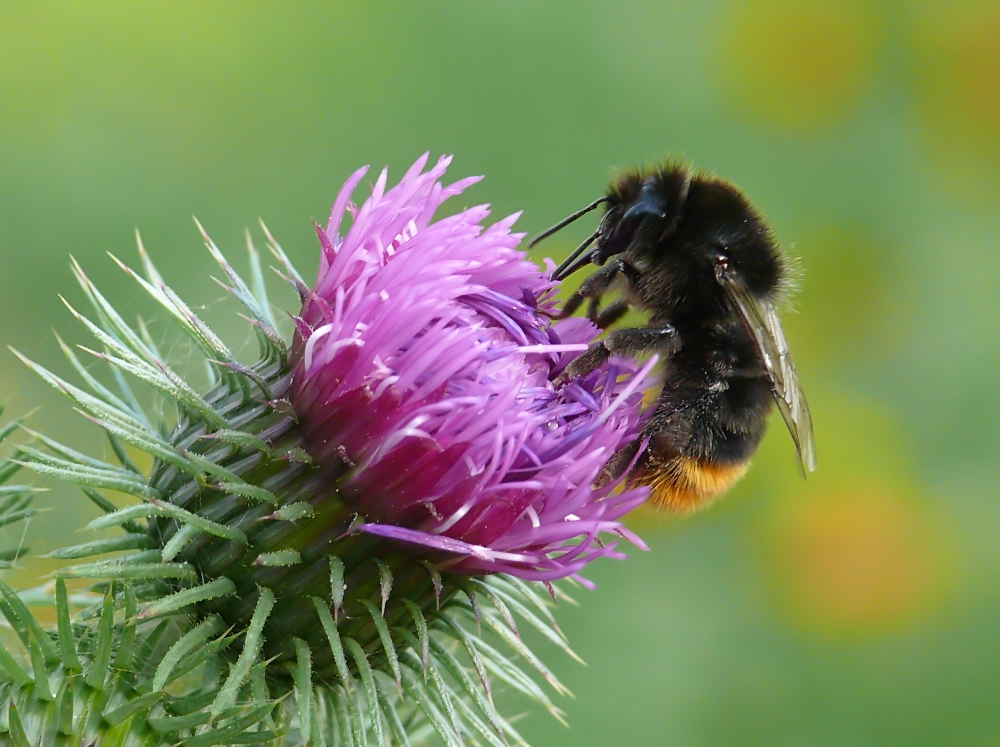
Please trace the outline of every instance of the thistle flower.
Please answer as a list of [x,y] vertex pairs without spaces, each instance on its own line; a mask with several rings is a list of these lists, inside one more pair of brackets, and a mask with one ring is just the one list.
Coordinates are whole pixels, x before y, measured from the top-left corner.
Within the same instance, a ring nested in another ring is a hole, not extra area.
[[434,223],[431,219],[441,203],[478,179],[467,179],[447,187],[440,186],[448,158],[421,174],[426,155],[387,193],[384,170],[343,241],[338,235],[342,211],[365,169],[357,171],[340,192],[325,230],[316,229],[323,249],[316,288],[306,293],[293,350],[295,371],[290,399],[299,416],[304,445],[354,511],[365,518],[356,530],[440,551],[443,565],[453,572],[480,573],[503,572],[528,579],[549,580],[573,574],[594,558],[614,554],[614,543],[598,543],[598,532],[626,532],[616,520],[644,498],[641,492],[614,493],[614,485],[591,489],[606,460],[631,433],[641,395],[634,391],[641,379],[619,380],[635,371],[631,363],[618,362],[580,382],[553,383],[565,366],[595,335],[595,328],[577,319],[551,324],[553,284],[515,248],[521,236],[508,233],[516,214],[482,230],[488,207],[480,205]]
[[[53,556],[73,560],[124,553],[63,568],[54,589],[58,628],[49,635],[18,605],[0,605],[29,655],[33,677],[10,656],[0,656],[10,703],[0,720],[19,746],[56,733],[75,744],[227,744],[235,740],[280,744],[410,744],[429,728],[450,746],[466,735],[496,745],[522,740],[491,704],[491,681],[498,680],[559,713],[541,688],[496,648],[507,645],[559,691],[565,689],[520,639],[515,614],[569,652],[535,583],[545,583],[553,599],[565,592],[553,584],[599,557],[619,557],[618,537],[642,544],[617,521],[646,496],[613,483],[594,488],[610,455],[636,436],[645,369],[617,359],[582,379],[562,381],[559,374],[598,332],[584,320],[555,321],[554,284],[516,249],[515,215],[484,229],[485,205],[433,220],[439,206],[477,179],[441,185],[448,158],[425,172],[425,155],[388,191],[384,170],[359,209],[349,201],[365,170],[354,173],[336,199],[327,228],[316,227],[322,249],[317,282],[309,288],[268,233],[269,246],[303,299],[292,343],[286,346],[272,318],[256,252],[250,245],[251,283],[244,282],[202,231],[227,280],[225,287],[246,307],[260,341],[261,361],[246,367],[166,284],[139,245],[146,278],[123,266],[198,345],[212,373],[212,386],[202,395],[163,359],[142,324],[134,331],[74,264],[97,321],[74,312],[103,347],[90,353],[110,364],[117,391],[99,380],[65,344],[64,349],[90,393],[27,361],[43,378],[68,396],[108,437],[119,465],[96,461],[40,434],[10,462],[79,485],[104,512],[89,528],[122,528],[122,535],[56,551]],[[124,373],[177,407],[174,421],[166,424],[142,409]],[[67,580],[90,579],[102,598],[71,622]],[[154,458],[148,475],[131,462],[126,445]],[[110,489],[137,499],[120,509],[101,493]],[[345,210],[354,218],[343,239],[338,235]],[[8,601],[13,592],[0,582],[0,597]]]

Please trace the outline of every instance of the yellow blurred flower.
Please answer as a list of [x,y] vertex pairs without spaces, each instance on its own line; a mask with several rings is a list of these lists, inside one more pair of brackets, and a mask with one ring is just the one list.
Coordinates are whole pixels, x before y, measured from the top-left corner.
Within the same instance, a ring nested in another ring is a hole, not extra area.
[[778,582],[796,617],[821,628],[850,629],[876,628],[907,620],[928,607],[940,588],[940,551],[936,546],[933,528],[915,501],[898,493],[893,487],[872,481],[850,484],[791,503],[775,529],[773,552],[778,565]]
[[911,75],[915,89],[915,96],[931,147],[930,155],[938,167],[950,175],[953,186],[961,186],[970,177],[996,180],[997,162],[1000,157],[1000,7],[994,2],[969,2],[959,5],[932,5],[918,13],[913,29],[914,61]]
[[786,0],[757,0],[753,2],[734,4],[724,22],[720,40],[717,73],[726,94],[741,108],[753,114],[761,123],[783,129],[806,131],[837,124],[850,115],[860,100],[872,75],[875,21],[864,5],[854,2],[798,2]]

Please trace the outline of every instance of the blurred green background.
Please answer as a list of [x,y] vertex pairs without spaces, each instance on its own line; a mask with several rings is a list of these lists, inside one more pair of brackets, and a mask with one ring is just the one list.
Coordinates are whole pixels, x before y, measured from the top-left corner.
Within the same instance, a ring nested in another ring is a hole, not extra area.
[[[801,292],[785,325],[815,417],[820,471],[803,482],[786,432],[775,422],[750,475],[726,500],[693,518],[635,517],[653,551],[591,569],[599,588],[562,611],[561,623],[589,667],[584,668],[553,651],[548,657],[577,697],[564,703],[570,730],[533,711],[518,727],[537,745],[995,745],[1000,736],[1000,395],[997,385],[1000,321],[1000,4],[909,2],[538,2],[487,3],[1,2],[0,7],[0,312],[2,341],[67,375],[52,329],[74,342],[87,340],[56,296],[82,301],[67,265],[71,253],[130,317],[151,309],[104,253],[108,250],[133,263],[135,226],[169,282],[239,342],[248,336],[209,277],[214,270],[189,217],[195,213],[223,249],[236,256],[259,215],[302,268],[315,267],[316,242],[308,219],[324,217],[339,185],[359,164],[389,165],[392,179],[425,150],[457,154],[451,175],[487,175],[463,200],[492,202],[497,217],[523,208],[520,229],[534,233],[599,195],[613,169],[676,155],[737,182],[769,219],[804,269]],[[5,351],[0,357],[1,396],[16,415],[42,404],[30,424],[94,454],[105,448],[98,433]],[[66,541],[95,512],[73,491],[58,487],[40,501],[54,510],[35,519],[28,532],[40,552]],[[558,258],[590,229],[584,220],[538,251]],[[48,568],[35,560],[14,575],[22,585]]]

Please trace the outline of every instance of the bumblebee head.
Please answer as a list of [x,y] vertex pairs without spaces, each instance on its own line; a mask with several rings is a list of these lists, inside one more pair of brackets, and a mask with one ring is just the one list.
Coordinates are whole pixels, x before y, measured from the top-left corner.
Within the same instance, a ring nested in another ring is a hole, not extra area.
[[606,195],[537,237],[530,246],[601,205],[606,205],[606,211],[596,231],[572,252],[553,274],[553,279],[561,280],[580,269],[591,264],[602,266],[612,257],[627,251],[641,239],[648,239],[654,242],[664,241],[675,230],[691,183],[691,172],[680,165],[649,172],[628,171],[612,182]]

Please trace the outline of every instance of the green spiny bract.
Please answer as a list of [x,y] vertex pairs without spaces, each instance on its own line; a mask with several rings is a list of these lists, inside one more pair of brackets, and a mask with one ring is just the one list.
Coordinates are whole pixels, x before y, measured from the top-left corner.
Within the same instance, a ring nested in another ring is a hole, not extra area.
[[[60,341],[85,390],[24,359],[107,436],[115,463],[97,460],[38,433],[14,454],[9,469],[25,464],[44,476],[75,484],[105,513],[90,523],[95,539],[50,554],[66,562],[46,596],[56,609],[56,624],[42,627],[12,590],[0,585],[0,606],[19,640],[0,661],[9,698],[2,723],[14,745],[198,745],[262,743],[361,747],[415,744],[433,736],[450,747],[466,744],[512,745],[523,741],[493,706],[492,682],[520,692],[561,716],[540,685],[509,659],[518,657],[560,693],[566,690],[521,639],[519,623],[570,652],[552,619],[548,597],[562,593],[552,582],[575,575],[597,557],[619,557],[618,538],[642,543],[618,522],[646,493],[600,479],[609,456],[638,436],[645,368],[617,358],[570,382],[562,372],[599,332],[581,320],[558,320],[553,281],[518,249],[512,216],[485,227],[486,206],[475,206],[436,221],[435,210],[476,178],[442,184],[449,158],[424,171],[426,154],[390,189],[384,171],[359,209],[349,201],[365,170],[355,171],[339,193],[326,228],[316,227],[321,249],[317,282],[309,289],[268,233],[269,246],[303,303],[288,345],[272,318],[258,255],[249,241],[250,283],[241,278],[202,230],[206,245],[226,275],[222,286],[242,304],[260,345],[258,361],[248,366],[167,286],[140,244],[142,275],[119,263],[178,326],[193,352],[172,368],[143,322],[129,325],[74,262],[74,272],[94,312],[89,317],[69,309],[98,341],[87,353],[109,366],[100,378]],[[13,521],[27,511],[23,489],[8,507]],[[184,372],[203,366],[210,380],[196,385]],[[130,497],[124,508],[106,498],[109,491]],[[346,210],[354,218],[344,238],[338,233]],[[138,404],[152,392],[153,407]]]
[[[164,282],[140,246],[146,278],[128,270],[201,350],[215,381],[204,395],[168,365],[143,325],[129,326],[75,264],[74,271],[94,309],[94,321],[72,311],[99,341],[95,356],[109,364],[116,389],[103,385],[65,344],[63,349],[90,392],[25,359],[27,363],[106,433],[119,464],[94,459],[39,434],[0,467],[4,481],[23,463],[42,475],[76,484],[104,512],[89,529],[119,528],[120,534],[53,551],[52,557],[77,561],[57,572],[54,587],[45,589],[56,609],[56,625],[42,627],[12,589],[0,582],[0,607],[16,634],[0,656],[2,703],[0,726],[12,745],[219,745],[236,743],[341,745],[414,744],[435,733],[449,747],[468,742],[500,746],[523,741],[492,705],[491,682],[522,692],[559,717],[546,692],[501,650],[506,646],[535,668],[558,691],[566,690],[521,641],[515,616],[568,651],[551,617],[547,595],[522,580],[497,574],[478,578],[447,573],[426,558],[374,537],[350,531],[358,516],[325,482],[296,437],[296,415],[284,395],[290,382],[289,353],[271,317],[257,254],[250,248],[252,283],[245,283],[208,240],[229,281],[228,288],[247,309],[262,349],[260,362],[246,367]],[[177,407],[172,427],[142,408],[125,374]],[[28,516],[29,488],[0,489],[0,524]],[[97,600],[73,614],[67,580],[74,588],[85,581]],[[148,474],[135,467],[129,450],[154,458]],[[125,494],[134,499],[121,509],[104,496],[105,490]],[[269,244],[290,278],[299,277],[272,239]]]

